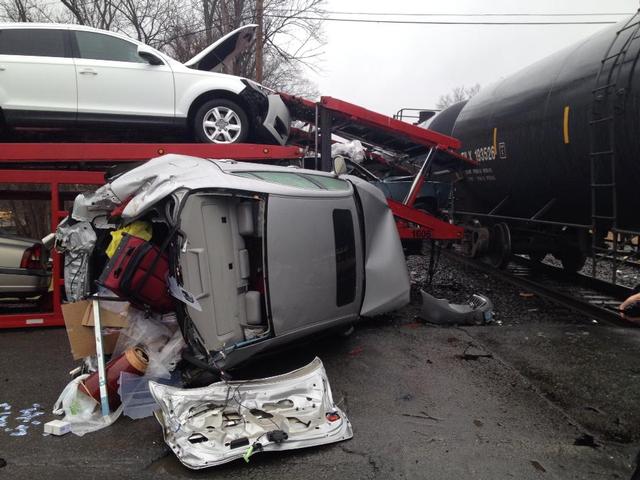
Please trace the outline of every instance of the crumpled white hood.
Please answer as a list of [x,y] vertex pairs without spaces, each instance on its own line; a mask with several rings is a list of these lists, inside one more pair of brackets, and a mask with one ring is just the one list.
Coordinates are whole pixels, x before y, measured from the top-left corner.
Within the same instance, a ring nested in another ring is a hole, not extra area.
[[[219,382],[203,388],[185,390],[149,382],[151,393],[161,408],[155,415],[163,428],[165,441],[184,465],[195,470],[218,465],[256,453],[262,451],[282,451],[332,443],[353,438],[351,425],[345,414],[334,403],[326,373],[320,358],[315,358],[310,364],[289,373],[263,379],[244,381]],[[287,436],[282,442],[272,441],[270,432],[279,431],[279,436]]]
[[[136,217],[160,200],[180,189],[194,190],[208,188],[237,190],[282,195],[328,197],[352,195],[352,190],[336,191],[310,190],[234,175],[234,171],[270,171],[291,172],[292,170],[284,167],[227,160],[212,160],[176,154],[168,154],[150,160],[138,167],[118,177],[110,183],[100,187],[95,193],[77,196],[74,205],[73,217],[78,220],[89,220],[114,208],[126,200],[130,199],[122,213],[122,217],[125,221]],[[325,173],[306,171],[315,175],[329,175]],[[294,171],[305,172],[301,168]]]

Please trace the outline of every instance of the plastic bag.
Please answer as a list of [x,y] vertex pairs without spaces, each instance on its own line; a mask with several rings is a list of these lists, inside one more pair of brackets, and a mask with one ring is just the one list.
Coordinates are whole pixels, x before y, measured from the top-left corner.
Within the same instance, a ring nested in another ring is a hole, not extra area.
[[331,154],[332,158],[338,155],[342,155],[347,157],[354,162],[360,164],[364,160],[365,156],[364,148],[362,144],[359,140],[353,140],[348,142],[342,143],[334,143],[331,147]]
[[181,352],[185,345],[182,335],[173,316],[162,316],[155,314],[146,316],[144,312],[131,307],[128,312],[129,326],[121,331],[113,353],[114,357],[128,349],[139,345],[143,345],[149,357],[149,361],[145,376],[152,378],[170,378],[171,373],[180,359]]
[[125,351],[138,345],[145,345],[147,352],[158,351],[164,346],[173,335],[173,331],[166,325],[161,322],[161,316],[156,314],[151,314],[147,317],[144,312],[133,307],[130,307],[127,312],[128,326],[120,332],[113,354],[114,358],[120,355]]
[[[98,408],[87,420],[71,423],[71,432],[79,436],[96,431],[109,426],[119,418],[123,410],[122,405],[114,412],[110,413],[107,417],[103,417]],[[63,420],[69,420],[66,416]]]
[[152,227],[151,223],[144,221],[136,221],[126,226],[118,229],[110,233],[112,239],[104,253],[110,258],[114,255],[121,242],[123,234],[127,234],[141,238],[144,240],[149,241],[152,236]]
[[79,383],[89,377],[89,373],[77,377],[67,384],[60,395],[53,408],[53,414],[58,415],[65,414],[65,420],[71,423],[89,420],[92,415],[95,408],[98,404],[94,399],[80,390]]
[[123,409],[121,407],[107,417],[102,417],[97,401],[79,389],[79,383],[87,378],[90,374],[85,374],[77,377],[67,384],[54,405],[52,414],[59,415],[64,414],[64,420],[71,424],[71,432],[79,436],[101,429],[113,423],[121,414]]
[[149,356],[149,363],[144,376],[153,379],[165,378],[167,379],[171,377],[171,373],[176,367],[181,358],[181,352],[186,345],[180,330],[176,330],[173,335],[160,349],[154,350],[152,349],[148,350]]

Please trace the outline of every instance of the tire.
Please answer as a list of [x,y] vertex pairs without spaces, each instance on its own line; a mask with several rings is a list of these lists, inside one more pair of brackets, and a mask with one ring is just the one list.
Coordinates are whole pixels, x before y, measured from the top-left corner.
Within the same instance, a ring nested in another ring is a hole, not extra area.
[[492,227],[489,248],[488,258],[490,263],[494,268],[503,269],[508,265],[511,255],[511,234],[508,225],[505,223],[497,223]]
[[196,141],[204,143],[212,143],[225,144],[240,143],[245,142],[249,135],[250,124],[246,113],[239,105],[232,101],[225,99],[214,99],[206,102],[198,108],[193,121],[193,133]]

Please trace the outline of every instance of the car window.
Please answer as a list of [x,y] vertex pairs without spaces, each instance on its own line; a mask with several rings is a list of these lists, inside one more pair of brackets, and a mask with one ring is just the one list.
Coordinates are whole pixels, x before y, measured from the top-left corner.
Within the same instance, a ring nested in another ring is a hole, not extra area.
[[234,172],[235,175],[241,176],[247,178],[256,178],[270,182],[300,188],[326,190],[349,190],[349,185],[346,181],[329,177],[325,177],[317,175],[303,174],[295,172],[282,172],[261,171],[257,172]]
[[8,29],[4,30],[0,30],[0,54],[9,55],[37,56],[54,57],[65,57],[64,38],[64,30],[48,29]]
[[324,189],[331,190],[349,190],[349,183],[345,181],[336,178],[328,177],[317,175],[301,174],[301,176],[307,178],[315,183],[319,183]]
[[137,54],[137,45],[128,41],[111,36],[98,33],[81,31],[75,31],[79,53],[79,58],[87,59],[142,63],[148,63]]
[[336,305],[339,307],[352,303],[355,299],[356,283],[356,261],[355,238],[353,222],[351,211],[346,209],[333,209],[333,218],[334,234],[336,257],[336,272],[337,276],[336,289]]

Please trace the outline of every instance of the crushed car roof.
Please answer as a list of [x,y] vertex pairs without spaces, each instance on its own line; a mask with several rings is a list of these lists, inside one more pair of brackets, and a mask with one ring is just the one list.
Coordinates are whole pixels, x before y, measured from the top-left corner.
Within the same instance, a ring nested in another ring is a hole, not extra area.
[[[151,160],[140,166],[119,176],[100,189],[107,195],[113,195],[122,202],[131,198],[121,215],[124,219],[136,217],[149,207],[177,190],[224,189],[289,196],[330,197],[352,196],[353,188],[349,182],[336,178],[331,174],[317,171],[252,163],[237,162],[232,160],[210,160],[182,155],[168,154]],[[254,176],[249,172],[268,172],[273,175]],[[313,179],[323,179],[314,183]],[[336,187],[326,187],[330,184]]]

